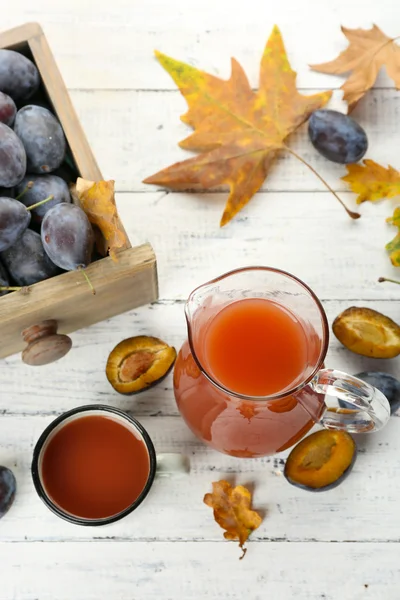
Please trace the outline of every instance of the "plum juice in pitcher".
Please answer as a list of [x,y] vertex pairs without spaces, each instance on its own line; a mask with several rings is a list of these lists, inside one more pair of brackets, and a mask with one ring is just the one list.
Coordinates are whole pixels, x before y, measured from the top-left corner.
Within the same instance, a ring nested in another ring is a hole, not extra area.
[[[378,390],[351,376],[336,370],[323,368],[328,345],[329,327],[322,305],[309,287],[289,273],[266,267],[251,267],[230,272],[195,289],[189,297],[185,307],[189,338],[181,348],[174,368],[174,391],[178,408],[184,420],[196,436],[219,451],[238,457],[258,457],[282,451],[297,443],[317,422],[328,428],[346,429],[351,432],[367,432],[381,428],[386,423],[390,413],[387,400]],[[343,412],[340,401],[345,401],[347,409]]]

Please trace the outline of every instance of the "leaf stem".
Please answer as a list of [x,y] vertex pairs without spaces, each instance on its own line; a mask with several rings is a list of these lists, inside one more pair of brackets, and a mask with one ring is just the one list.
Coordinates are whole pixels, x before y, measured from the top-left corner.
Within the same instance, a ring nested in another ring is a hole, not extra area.
[[33,187],[34,184],[34,181],[29,181],[23,191],[14,199],[19,200]]
[[90,288],[93,295],[96,295],[96,291],[93,286],[86,272],[84,267],[80,266],[79,268],[78,266],[78,271],[80,271],[83,275]]
[[283,148],[295,157],[307,167],[324,185],[335,197],[343,207],[349,216],[353,219],[357,219],[362,216],[357,212],[350,210],[338,195],[321,175],[304,159],[298,154],[289,147],[284,145]]
[[27,207],[26,207],[28,211],[30,211],[54,199],[54,195],[49,195],[47,198]]
[[378,282],[390,282],[395,284],[400,285],[400,281],[389,278],[381,277],[379,277]]

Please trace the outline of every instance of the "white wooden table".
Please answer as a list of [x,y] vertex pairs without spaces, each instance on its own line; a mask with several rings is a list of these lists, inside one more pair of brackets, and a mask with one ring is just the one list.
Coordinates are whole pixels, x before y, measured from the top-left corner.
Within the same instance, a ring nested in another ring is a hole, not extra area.
[[[192,1],[166,0],[14,0],[1,8],[1,27],[5,29],[33,19],[42,23],[85,130],[105,176],[116,180],[120,214],[133,243],[150,240],[158,254],[160,301],[73,334],[74,349],[60,364],[34,369],[22,365],[19,355],[0,361],[0,463],[13,468],[18,481],[18,496],[12,509],[0,523],[0,600],[114,600],[227,598],[232,599],[327,600],[398,599],[400,595],[400,419],[394,416],[383,432],[359,440],[360,454],[352,475],[338,489],[322,494],[306,493],[287,484],[281,474],[284,455],[256,460],[237,460],[212,451],[193,437],[176,410],[170,377],[153,390],[128,399],[111,390],[104,373],[106,358],[115,344],[129,335],[154,334],[179,347],[185,336],[183,302],[193,287],[234,267],[256,264],[272,265],[292,272],[305,280],[322,299],[330,321],[342,310],[350,305],[369,306],[400,321],[400,291],[396,286],[377,284],[379,275],[394,276],[383,246],[396,232],[383,221],[391,213],[394,202],[362,206],[362,219],[353,223],[319,181],[290,155],[279,158],[262,190],[229,226],[218,229],[226,193],[173,194],[142,184],[142,179],[185,155],[176,145],[187,133],[179,118],[186,106],[174,84],[152,57],[155,48],[226,78],[229,73],[229,58],[234,55],[246,69],[252,85],[256,87],[260,56],[274,22],[281,28],[292,65],[298,72],[298,85],[305,91],[340,87],[342,79],[311,72],[306,65],[333,58],[346,44],[338,26],[368,27],[375,22],[391,37],[400,34],[400,7],[391,0],[303,0]],[[191,475],[180,483],[157,480],[146,502],[129,517],[106,528],[85,528],[71,525],[53,516],[36,496],[29,473],[32,449],[43,428],[58,414],[73,407],[92,402],[108,403],[133,412],[151,433],[158,451],[183,451],[191,457]],[[254,505],[266,511],[264,522],[252,537],[245,560],[238,562],[238,545],[227,542],[202,499],[214,481],[227,476],[255,485]],[[369,134],[368,158],[400,168],[400,95],[384,74],[354,114]],[[340,179],[346,170],[322,159],[311,147],[304,130],[292,139],[292,147],[309,160],[350,205],[355,201]],[[349,353],[332,337],[327,365],[352,372],[379,368],[398,375],[400,360],[376,362]],[[339,91],[331,106],[342,108]]]

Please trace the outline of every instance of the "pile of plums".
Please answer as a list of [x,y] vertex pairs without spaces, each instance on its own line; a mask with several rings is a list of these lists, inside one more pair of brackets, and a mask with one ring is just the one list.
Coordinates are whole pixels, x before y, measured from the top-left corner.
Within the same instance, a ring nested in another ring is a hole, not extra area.
[[[39,91],[41,82],[38,71],[33,62],[23,55],[12,50],[0,49],[0,296],[8,293],[10,287],[29,286],[58,274],[63,270],[73,270],[86,267],[91,261],[94,238],[92,227],[84,211],[72,203],[67,181],[62,177],[67,145],[62,127],[50,108],[43,105]],[[40,105],[34,102],[39,97]]]

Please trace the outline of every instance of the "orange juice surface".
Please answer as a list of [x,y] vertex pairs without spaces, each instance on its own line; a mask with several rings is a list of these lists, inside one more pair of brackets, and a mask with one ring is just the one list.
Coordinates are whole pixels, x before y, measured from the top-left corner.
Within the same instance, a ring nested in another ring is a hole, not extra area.
[[205,368],[216,381],[231,391],[250,396],[265,396],[279,393],[299,383],[301,375],[306,369],[307,361],[307,339],[305,330],[294,314],[278,303],[264,299],[254,298],[236,301],[228,305],[213,317],[207,328],[204,338],[204,347]]

